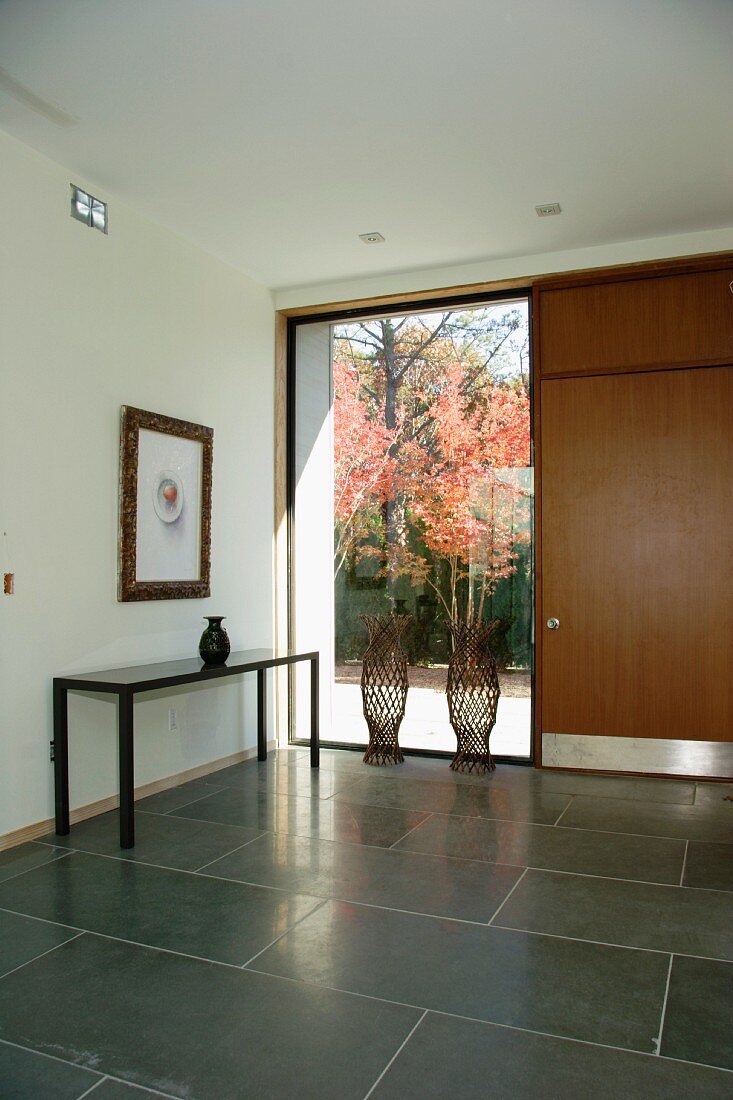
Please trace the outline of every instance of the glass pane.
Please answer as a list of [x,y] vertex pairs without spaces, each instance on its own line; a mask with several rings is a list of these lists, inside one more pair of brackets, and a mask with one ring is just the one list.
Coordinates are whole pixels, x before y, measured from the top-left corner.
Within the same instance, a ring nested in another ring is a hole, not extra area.
[[[495,621],[493,647],[500,671],[501,697],[491,747],[495,755],[531,756],[533,555],[528,302],[520,300],[398,317],[373,318],[333,325],[327,342],[322,324],[300,326],[296,374],[298,485],[296,492],[296,615],[299,648],[307,635],[324,659],[324,697],[328,699],[323,739],[365,745],[368,737],[360,693],[361,661],[367,638],[361,615],[395,612],[413,617],[404,641],[408,657],[410,689],[399,741],[403,747],[446,752],[456,750],[444,691],[451,648],[449,619]],[[329,513],[334,561],[327,581],[322,526]],[[309,547],[301,547],[303,525],[307,526]],[[312,627],[316,602],[320,607],[318,628]],[[323,373],[328,344],[328,385]]]

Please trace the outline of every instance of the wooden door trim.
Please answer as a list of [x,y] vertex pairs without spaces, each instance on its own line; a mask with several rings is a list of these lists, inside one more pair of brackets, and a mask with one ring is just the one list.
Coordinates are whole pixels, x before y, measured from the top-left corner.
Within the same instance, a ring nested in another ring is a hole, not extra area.
[[694,274],[728,268],[733,260],[733,251],[728,250],[719,252],[700,254],[692,256],[598,268],[553,274],[536,277],[533,281],[533,285],[543,292],[606,283],[668,277],[674,275]]
[[430,303],[436,299],[451,297],[460,300],[478,294],[538,288],[542,290],[558,289],[595,283],[658,277],[725,268],[733,262],[733,250],[722,251],[596,268],[582,268],[538,275],[527,275],[515,278],[454,285],[432,289],[381,295],[279,309],[277,314],[286,318],[303,318],[323,314],[369,308],[398,306],[408,303]]
[[543,635],[541,628],[542,617],[542,495],[541,456],[541,377],[539,325],[540,319],[538,287],[534,287],[532,293],[531,364],[534,455],[534,526],[533,530],[535,571],[534,580],[534,672],[533,680],[534,702],[533,758],[535,768],[542,769],[542,722],[541,670]]

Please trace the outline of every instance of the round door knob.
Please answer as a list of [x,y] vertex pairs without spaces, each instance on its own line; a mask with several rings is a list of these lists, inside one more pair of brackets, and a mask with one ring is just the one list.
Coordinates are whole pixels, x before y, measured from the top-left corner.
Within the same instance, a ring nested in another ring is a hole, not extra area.
[[560,620],[554,617],[552,617],[547,620],[547,625],[548,629],[553,630],[557,630],[560,625]]

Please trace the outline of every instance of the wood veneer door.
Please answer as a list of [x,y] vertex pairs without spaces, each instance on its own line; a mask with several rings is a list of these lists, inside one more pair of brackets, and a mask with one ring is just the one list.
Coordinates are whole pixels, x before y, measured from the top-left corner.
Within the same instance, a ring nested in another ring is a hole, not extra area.
[[[733,367],[719,367],[553,380],[541,384],[542,450],[542,606],[541,724],[543,733],[717,741],[733,741],[731,704],[732,582],[731,574]],[[552,616],[560,620],[559,629],[549,630],[545,622]]]

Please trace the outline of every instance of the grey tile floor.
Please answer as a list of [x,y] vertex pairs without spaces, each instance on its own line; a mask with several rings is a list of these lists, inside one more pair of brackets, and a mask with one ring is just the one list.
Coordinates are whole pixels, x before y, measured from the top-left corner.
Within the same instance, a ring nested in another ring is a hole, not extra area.
[[310,771],[307,752],[297,749],[236,767],[138,802],[136,849],[120,851],[114,813],[78,824],[66,838],[50,837],[0,854],[0,1096],[5,1100],[127,1100],[155,1096],[203,1100],[318,1098],[322,1100],[423,1100],[508,1098],[733,1098],[733,787],[723,785],[579,775],[500,765],[491,778],[456,775],[441,761],[411,758],[399,768],[369,769],[355,752],[324,751],[319,773]]

